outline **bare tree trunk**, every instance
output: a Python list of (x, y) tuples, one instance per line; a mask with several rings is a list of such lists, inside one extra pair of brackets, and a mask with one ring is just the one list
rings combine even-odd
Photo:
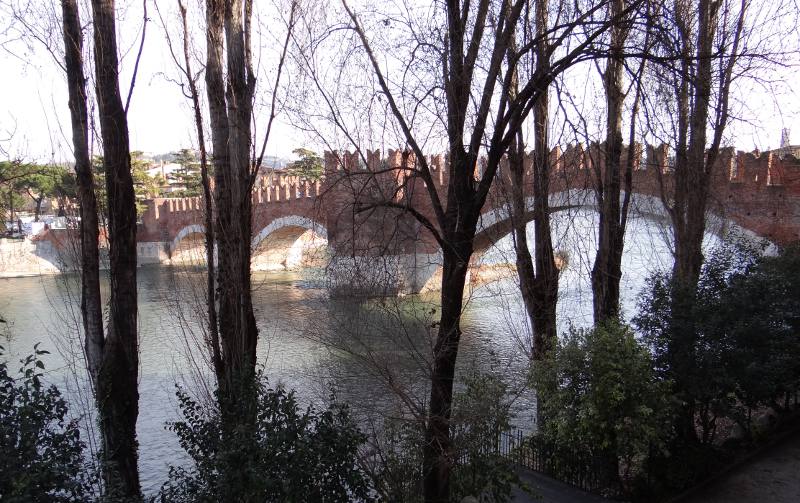
[[(702, 249), (702, 240), (705, 229), (705, 215), (709, 193), (711, 165), (706, 157), (707, 126), (711, 101), (712, 73), (712, 46), (718, 22), (717, 15), (720, 2), (712, 0), (700, 0), (697, 9), (698, 19), (697, 30), (697, 51), (695, 61), (696, 70), (690, 81), (691, 96), (690, 111), (688, 118), (688, 144), (684, 153), (680, 155), (681, 163), (676, 160), (675, 173), (675, 205), (672, 213), (675, 243), (675, 261), (673, 271), (674, 278), (685, 286), (693, 289), (698, 282), (703, 260)], [(709, 153), (712, 159), (716, 157), (716, 153)], [(690, 21), (685, 19), (683, 23), (688, 26)], [(678, 9), (675, 14), (679, 16), (682, 10)]]
[[(675, 158), (672, 193), (667, 193), (662, 182), (662, 201), (670, 216), (673, 228), (674, 252), (672, 303), (672, 336), (668, 350), (674, 373), (675, 388), (684, 404), (675, 423), (679, 437), (689, 443), (699, 442), (695, 425), (696, 401), (681, 369), (695, 364), (696, 333), (691, 310), (703, 263), (702, 244), (706, 224), (705, 215), (710, 196), (710, 183), (715, 169), (723, 134), (729, 119), (728, 102), (734, 67), (740, 55), (739, 48), (749, 1), (742, 0), (737, 10), (724, 0), (700, 0), (696, 2), (675, 0), (673, 14), (674, 31), (664, 44), (667, 56), (680, 58), (680, 68), (672, 74), (677, 112)], [(727, 44), (716, 45), (719, 28), (730, 31), (723, 34)], [(720, 24), (720, 9), (726, 21), (735, 20), (735, 25)], [(707, 145), (710, 121), (713, 125), (711, 143)], [(681, 41), (678, 50), (672, 49), (672, 39)]]
[[(255, 78), (252, 72), (250, 49), (250, 18), (252, 11), (250, 0), (206, 0), (207, 56), (206, 79), (214, 153), (216, 209), (216, 236), (219, 258), (216, 273), (218, 316), (218, 342), (212, 353), (219, 391), (219, 404), (222, 416), (223, 438), (240, 438), (248, 433), (255, 418), (252, 380), (255, 376), (256, 350), (258, 334), (252, 305), (250, 272), (252, 211), (251, 191), (255, 175), (251, 170), (251, 116)], [(235, 468), (249, 461), (243, 458), (229, 460), (232, 468), (222, 475), (225, 487), (233, 490), (251, 485), (249, 472)], [(239, 495), (226, 491), (221, 498), (225, 501), (237, 501)], [(223, 48), (227, 65), (227, 87), (223, 75)]]
[[(234, 300), (229, 294), (231, 288), (230, 281), (233, 276), (231, 249), (233, 238), (231, 234), (232, 224), (230, 213), (231, 200), (227, 182), (229, 167), (228, 134), (228, 123), (225, 99), (225, 84), (223, 74), (223, 27), (225, 12), (225, 2), (220, 0), (207, 0), (206, 7), (207, 38), (206, 87), (209, 106), (215, 182), (215, 204), (216, 210), (215, 233), (218, 260), (216, 270), (217, 276), (218, 332), (222, 336), (223, 327), (231, 327), (234, 308), (233, 304)], [(219, 387), (223, 385), (227, 363), (219, 345), (213, 352), (218, 356), (214, 362)]]
[[(234, 387), (244, 386), (254, 374), (256, 357), (257, 331), (252, 305), (250, 275), (250, 257), (252, 201), (251, 194), (253, 179), (250, 156), (252, 99), (255, 79), (252, 73), (249, 47), (250, 3), (239, 1), (207, 0), (207, 59), (206, 78), (214, 153), (216, 205), (216, 236), (218, 247), (217, 286), (218, 314), (218, 327), (221, 351), (218, 368), (219, 382), (222, 399)], [(223, 47), (227, 58), (227, 89), (223, 75)], [(227, 404), (235, 409), (236, 399)], [(231, 409), (232, 419), (239, 414)]]
[[(532, 169), (533, 173), (533, 197), (534, 201), (533, 218), (535, 232), (534, 255), (536, 275), (533, 284), (534, 303), (537, 307), (533, 320), (534, 340), (534, 359), (541, 359), (555, 344), (557, 340), (556, 309), (559, 273), (555, 260), (550, 223), (549, 188), (551, 171), (549, 149), (549, 98), (547, 92), (541, 92), (533, 103), (534, 148)], [(539, 39), (536, 48), (536, 75), (543, 76), (550, 70), (550, 49), (546, 35), (548, 31), (548, 2), (544, 0), (536, 0), (536, 34)]]
[(96, 71), (96, 88), (102, 137), (108, 206), (108, 225), (110, 248), (110, 310), (108, 327), (96, 390), (99, 407), (108, 485), (119, 484), (119, 488), (127, 498), (141, 499), (136, 434), (136, 422), (138, 415), (138, 364), (136, 254), (136, 213), (134, 189), (132, 180), (127, 121), (119, 90), (114, 0), (92, 0), (94, 26), (94, 48)]
[(217, 380), (221, 379), (223, 369), (219, 343), (219, 335), (215, 293), (216, 289), (216, 267), (214, 253), (215, 241), (214, 218), (214, 202), (208, 170), (208, 160), (200, 99), (192, 69), (189, 51), (187, 16), (186, 8), (180, 0), (179, 7), (181, 16), (183, 33), (183, 42), (184, 72), (188, 82), (191, 97), (200, 156), (201, 179), (204, 201), (204, 210), (205, 245), (207, 268), (206, 298), (209, 338), (209, 343), (213, 367)]
[(81, 310), (85, 340), (84, 345), (87, 364), (93, 387), (96, 385), (103, 349), (104, 339), (102, 306), (99, 277), (99, 228), (97, 203), (94, 190), (94, 182), (88, 144), (88, 123), (85, 84), (82, 57), (83, 42), (77, 0), (63, 0), (62, 5), (65, 54), (72, 132), (78, 198), (80, 206), (81, 272)]
[(249, 44), (249, 30), (250, 16), (249, 1), (233, 0), (226, 4), (224, 24), (227, 53), (228, 84), (227, 89), (228, 149), (228, 171), (223, 173), (231, 203), (228, 208), (218, 208), (218, 212), (229, 211), (230, 230), (229, 250), (220, 249), (221, 253), (230, 252), (232, 274), (227, 289), (220, 292), (232, 299), (231, 327), (221, 327), (223, 354), (225, 358), (228, 384), (248, 382), (254, 373), (256, 358), (257, 330), (252, 305), (250, 274), (252, 201), (251, 194), (251, 121), (253, 92), (255, 80), (251, 67)]
[(434, 349), (430, 399), (423, 457), (423, 491), (426, 502), (448, 502), (450, 495), (451, 470), (454, 461), (452, 457), (452, 441), (449, 430), (453, 398), (453, 384), (461, 332), (460, 324), (465, 283), (473, 248), (480, 206), (476, 209), (473, 197), (474, 191), (471, 185), (477, 155), (468, 154), (454, 141), (450, 149), (451, 177), (448, 190), (443, 232), (445, 241), (448, 245), (443, 249), (443, 269), (441, 291), (441, 311), (440, 324)]
[[(524, 190), (525, 178), (525, 151), (521, 131), (508, 150), (508, 163), (511, 176), (511, 197), (512, 233), (517, 273), (522, 297), (531, 326), (532, 332), (539, 307), (536, 303), (536, 273), (528, 242), (527, 235), (526, 207)], [(541, 345), (541, 339), (534, 334), (534, 338), (531, 353), (532, 358), (541, 356), (536, 347)]]
[[(597, 181), (596, 194), (599, 211), (598, 248), (591, 275), (593, 294), (593, 304), (594, 320), (596, 324), (609, 319), (617, 319), (619, 315), (619, 306), (621, 271), (621, 263), (624, 245), (625, 223), (627, 215), (623, 214), (620, 202), (623, 141), (622, 132), (622, 111), (625, 97), (623, 89), (624, 55), (624, 45), (627, 38), (628, 28), (624, 24), (624, 19), (612, 25), (610, 32), (609, 56), (603, 77), (606, 99), (607, 116), (606, 121), (606, 136), (602, 169), (597, 170)], [(608, 14), (613, 18), (619, 17), (626, 6), (624, 0), (611, 0)], [(628, 159), (625, 177), (626, 184), (625, 193), (626, 203), (630, 196), (630, 187), (632, 164), (632, 159)]]
[(452, 466), (452, 445), (449, 428), (452, 409), (453, 381), (461, 332), (460, 322), (463, 305), (463, 294), (471, 251), (472, 240), (464, 241), (458, 252), (454, 250), (443, 250), (443, 268), (441, 302), (442, 309), (439, 329), (434, 350), (433, 371), (431, 377), (431, 390), (423, 456), (424, 492), (426, 502), (449, 502), (450, 488), (450, 473)]
[[(520, 290), (533, 333), (532, 359), (540, 360), (557, 338), (556, 313), (558, 271), (555, 265), (550, 232), (550, 212), (547, 197), (535, 199), (534, 224), (536, 230), (535, 247), (536, 267), (528, 245), (525, 192), (525, 151), (521, 129), (508, 149), (508, 158), (511, 177), (511, 196), (512, 232)], [(534, 188), (547, 191), (541, 184), (543, 177), (549, 180), (550, 167), (548, 129), (548, 92), (542, 92), (534, 105), (534, 127), (535, 147), (533, 168)], [(549, 68), (548, 42), (546, 37), (547, 25), (548, 0), (536, 0), (535, 5), (535, 14), (537, 72), (541, 73)], [(518, 92), (518, 78), (515, 71), (510, 94), (515, 97)]]

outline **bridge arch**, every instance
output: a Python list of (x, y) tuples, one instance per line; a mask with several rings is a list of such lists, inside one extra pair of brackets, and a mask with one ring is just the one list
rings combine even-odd
[[(484, 212), (479, 221), (475, 241), (475, 245), (468, 278), (469, 288), (476, 288), (482, 285), (516, 275), (514, 263), (484, 263), (484, 258), (497, 242), (511, 233), (510, 204), (504, 204)], [(549, 199), (550, 206), (556, 212), (572, 210), (580, 211), (585, 210), (598, 211), (594, 191), (590, 189), (570, 189), (564, 191), (550, 194)], [(762, 241), (766, 239), (722, 214), (709, 210), (707, 214), (707, 224), (706, 233), (719, 238), (731, 234), (755, 241)], [(659, 197), (634, 192), (631, 197), (631, 214), (671, 226), (671, 221)], [(422, 291), (437, 290), (441, 281), (441, 253), (437, 254), (439, 266), (422, 279)], [(534, 197), (526, 197), (526, 224), (531, 222)], [(770, 242), (766, 252), (771, 254), (775, 249), (775, 245)], [(671, 233), (666, 233), (666, 239), (671, 239)]]
[[(485, 212), (479, 221), (476, 234), (474, 255), (479, 257), (501, 238), (511, 233), (510, 204), (506, 204)], [(554, 213), (569, 210), (588, 209), (596, 212), (598, 208), (595, 193), (592, 189), (570, 189), (549, 195), (549, 204)], [(722, 214), (709, 209), (706, 216), (707, 220), (706, 232), (721, 238), (732, 233), (756, 241), (761, 241), (765, 239), (749, 229), (742, 227), (738, 223)], [(671, 224), (669, 215), (658, 197), (634, 192), (631, 196), (630, 211), (632, 215), (644, 217)], [(526, 213), (525, 218), (526, 224), (532, 221), (534, 196), (528, 196), (525, 201)], [(774, 247), (770, 242), (770, 248)]]
[(253, 270), (292, 270), (303, 266), (320, 264), (325, 258), (324, 251), (327, 247), (327, 230), (323, 225), (309, 218), (293, 215), (275, 219), (253, 236), (251, 243)]
[(184, 227), (179, 231), (169, 245), (169, 254), (171, 262), (205, 262), (204, 242), (205, 234), (205, 229), (204, 225), (196, 224), (192, 224)]

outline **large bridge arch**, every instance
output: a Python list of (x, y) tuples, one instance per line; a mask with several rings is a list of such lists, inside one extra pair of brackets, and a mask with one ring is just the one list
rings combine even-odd
[[(473, 288), (515, 275), (516, 271), (513, 263), (484, 263), (484, 258), (497, 242), (511, 233), (510, 205), (506, 203), (492, 208), (484, 212), (479, 221), (475, 241), (475, 245), (468, 278), (469, 287)], [(550, 207), (556, 212), (573, 210), (580, 211), (589, 210), (594, 212), (598, 210), (594, 191), (590, 189), (571, 189), (550, 194), (549, 199)], [(755, 241), (765, 241), (763, 237), (722, 214), (709, 210), (707, 214), (707, 233), (720, 239), (731, 234)], [(658, 197), (634, 192), (631, 196), (631, 205), (630, 210), (632, 215), (643, 217), (652, 222), (662, 223), (666, 226), (671, 226), (669, 215)], [(441, 280), (441, 265), (432, 273), (427, 274), (422, 283), (422, 291), (438, 290)], [(532, 220), (533, 197), (526, 197), (526, 224)], [(769, 242), (768, 253), (774, 251), (775, 245)], [(665, 236), (667, 240), (671, 239), (671, 232), (666, 232)], [(441, 253), (436, 256), (441, 260)]]
[(327, 246), (327, 230), (323, 225), (310, 218), (294, 215), (277, 218), (272, 221), (253, 236), (251, 243), (253, 270), (292, 270), (308, 265), (316, 265), (325, 260), (325, 250)]
[[(506, 203), (484, 213), (479, 221), (475, 239), (474, 256), (479, 257), (492, 247), (498, 240), (511, 233), (512, 229), (510, 214), (510, 205)], [(570, 189), (549, 195), (549, 204), (553, 213), (571, 210), (598, 210), (595, 192), (590, 189)], [(707, 213), (706, 232), (720, 238), (732, 234), (756, 241), (766, 240), (751, 230), (741, 226), (736, 221), (710, 209)], [(631, 196), (630, 211), (632, 215), (639, 216), (671, 225), (670, 217), (659, 197), (633, 192)], [(530, 196), (525, 199), (526, 214), (525, 218), (526, 224), (532, 221), (534, 197)], [(770, 242), (770, 247), (775, 246)]]

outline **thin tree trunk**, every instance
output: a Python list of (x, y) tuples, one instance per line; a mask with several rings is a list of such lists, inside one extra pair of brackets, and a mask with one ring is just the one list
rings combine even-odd
[(713, 42), (718, 22), (717, 15), (719, 3), (712, 0), (700, 0), (698, 5), (697, 50), (694, 63), (696, 70), (690, 81), (691, 98), (680, 96), (684, 107), (691, 107), (687, 118), (688, 144), (681, 154), (682, 163), (676, 163), (675, 176), (675, 206), (672, 212), (675, 244), (674, 279), (692, 290), (698, 282), (703, 261), (702, 241), (705, 230), (705, 214), (708, 202), (711, 165), (708, 161), (716, 158), (716, 152), (711, 152), (706, 156), (707, 127), (711, 102)]
[(252, 305), (250, 272), (252, 200), (251, 195), (251, 120), (254, 77), (252, 73), (249, 50), (249, 14), (243, 16), (244, 7), (249, 4), (240, 0), (233, 0), (227, 3), (224, 17), (228, 78), (227, 94), (228, 144), (228, 173), (223, 173), (230, 199), (230, 208), (218, 208), (218, 212), (229, 211), (231, 238), (228, 250), (220, 249), (221, 253), (230, 252), (232, 274), (225, 294), (232, 299), (231, 327), (220, 327), (223, 353), (225, 358), (228, 384), (236, 383), (245, 384), (252, 378), (255, 369), (257, 333)]
[[(461, 333), (460, 322), (463, 305), (463, 296), (476, 227), (475, 223), (454, 218), (471, 212), (469, 207), (471, 199), (462, 194), (448, 197), (447, 221), (452, 227), (445, 231), (449, 245), (443, 252), (443, 269), (441, 293), (441, 313), (439, 329), (435, 343), (428, 417), (423, 454), (423, 490), (426, 503), (444, 503), (449, 501), (451, 473), (453, 462), (452, 443), (449, 430), (453, 399), (453, 382)], [(457, 153), (451, 157), (457, 163), (452, 171), (455, 177), (464, 178), (468, 167), (475, 165), (466, 161), (463, 154)], [(465, 188), (466, 184), (456, 182), (449, 188), (454, 195), (459, 191), (459, 187)]]
[(96, 386), (102, 356), (104, 340), (102, 306), (99, 277), (99, 228), (97, 203), (94, 188), (94, 180), (88, 145), (88, 123), (85, 84), (82, 57), (83, 41), (77, 0), (63, 0), (62, 5), (65, 54), (72, 132), (78, 198), (80, 206), (81, 274), (81, 310), (84, 333), (84, 345), (87, 364), (93, 387)]
[(214, 205), (208, 169), (208, 162), (199, 95), (191, 67), (191, 59), (189, 53), (187, 15), (185, 6), (179, 1), (183, 32), (183, 52), (186, 76), (191, 96), (200, 155), (201, 178), (204, 200), (205, 247), (207, 266), (207, 282), (206, 289), (209, 342), (213, 368), (218, 381), (222, 378), (223, 366), (220, 352), (218, 324), (216, 306), (216, 267), (214, 253), (215, 242), (214, 219)]
[(138, 415), (138, 364), (136, 256), (136, 213), (134, 189), (132, 180), (127, 121), (119, 90), (114, 0), (92, 0), (94, 26), (94, 48), (96, 71), (96, 88), (101, 130), (106, 178), (108, 225), (110, 248), (110, 303), (109, 322), (97, 387), (97, 396), (100, 412), (100, 420), (104, 441), (104, 453), (108, 485), (117, 485), (127, 498), (141, 499), (136, 434), (136, 422)]
[[(206, 7), (207, 39), (206, 82), (213, 152), (212, 159), (214, 165), (216, 218), (214, 231), (217, 245), (216, 292), (218, 323), (218, 334), (222, 337), (228, 337), (223, 332), (227, 327), (231, 327), (234, 310), (234, 299), (230, 294), (232, 287), (230, 283), (233, 277), (232, 258), (230, 250), (233, 239), (230, 211), (231, 202), (227, 179), (229, 170), (228, 131), (228, 123), (225, 99), (225, 86), (223, 74), (223, 28), (225, 12), (225, 3), (221, 0), (207, 0)], [(223, 353), (219, 343), (213, 352), (219, 356), (214, 363), (220, 389), (224, 384), (226, 370), (228, 366), (227, 353)]]
[[(526, 206), (524, 189), (525, 179), (525, 154), (521, 131), (508, 150), (508, 163), (511, 176), (511, 198), (512, 234), (515, 253), (517, 273), (522, 297), (531, 326), (532, 331), (539, 307), (536, 303), (535, 286), (536, 273), (527, 238)], [(542, 344), (540, 337), (537, 341), (535, 333), (531, 349), (531, 358), (539, 358), (542, 354), (535, 349)]]
[[(223, 442), (249, 434), (255, 418), (253, 379), (255, 375), (256, 351), (258, 334), (252, 305), (250, 271), (252, 203), (251, 194), (254, 175), (251, 171), (251, 119), (254, 84), (250, 55), (250, 17), (252, 12), (250, 0), (207, 0), (207, 55), (206, 78), (214, 156), (216, 204), (216, 236), (218, 252), (218, 264), (216, 270), (219, 345), (215, 347), (213, 356), (218, 380)], [(238, 501), (239, 495), (226, 490), (251, 486), (249, 471), (237, 469), (249, 461), (235, 453), (229, 461), (232, 469), (222, 474), (224, 490), (222, 501)], [(223, 47), (227, 66), (227, 89), (223, 75)]]
[[(520, 290), (533, 333), (533, 339), (531, 356), (533, 360), (541, 360), (557, 339), (556, 305), (558, 292), (558, 270), (555, 263), (550, 226), (550, 212), (548, 199), (550, 170), (548, 123), (548, 95), (544, 91), (534, 103), (533, 113), (534, 125), (534, 147), (532, 169), (534, 196), (533, 220), (535, 231), (534, 253), (532, 257), (527, 237), (526, 205), (524, 188), (525, 182), (525, 154), (521, 131), (518, 131), (508, 151), (509, 170), (511, 175), (511, 190), (512, 232)], [(548, 42), (545, 36), (547, 30), (548, 0), (537, 0), (535, 4), (536, 53), (537, 61), (536, 71), (541, 74), (549, 68)], [(517, 79), (515, 74), (512, 84), (511, 97), (516, 96)]]

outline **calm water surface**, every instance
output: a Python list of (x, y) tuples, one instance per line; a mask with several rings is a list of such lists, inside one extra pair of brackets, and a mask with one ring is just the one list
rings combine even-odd
[[(396, 406), (397, 400), (383, 378), (387, 370), (395, 377), (394, 385), (421, 402), (427, 394), (425, 379), (434, 332), (429, 326), (437, 317), (435, 297), (410, 296), (402, 299), (373, 299), (360, 304), (350, 299), (330, 299), (321, 283), (307, 272), (254, 273), (254, 304), (260, 332), (258, 356), (270, 380), (294, 388), (305, 403), (324, 401), (333, 385), (339, 398), (352, 404), (359, 419), (365, 423)], [(174, 435), (164, 428), (166, 422), (179, 418), (174, 385), (180, 383), (192, 390), (201, 389), (199, 377), (208, 377), (198, 345), (202, 324), (203, 271), (182, 267), (153, 266), (139, 269), (140, 405), (138, 432), (143, 487), (151, 493), (166, 479), (167, 465), (184, 460)], [(10, 360), (28, 353), (37, 341), (53, 353), (45, 358), (50, 380), (60, 384), (73, 403), (73, 412), (80, 413), (78, 387), (69, 363), (80, 348), (75, 329), (79, 321), (77, 276), (0, 279), (0, 312), (8, 322), (2, 343)], [(478, 288), (469, 295), (459, 358), (460, 373), (474, 367), (510, 378), (522, 377), (526, 365), (527, 323), (514, 277)], [(591, 319), (591, 293), (587, 281), (593, 258), (595, 216), (589, 212), (560, 216), (556, 234), (557, 248), (568, 252), (569, 266), (562, 272), (559, 311), (561, 327), (588, 325)], [(623, 285), (625, 314), (633, 315), (636, 299), (646, 274), (671, 262), (662, 227), (652, 220), (633, 218), (625, 257)], [(514, 261), (508, 237), (483, 257), (484, 263)], [(519, 425), (526, 426), (532, 414), (529, 393), (518, 400)]]

